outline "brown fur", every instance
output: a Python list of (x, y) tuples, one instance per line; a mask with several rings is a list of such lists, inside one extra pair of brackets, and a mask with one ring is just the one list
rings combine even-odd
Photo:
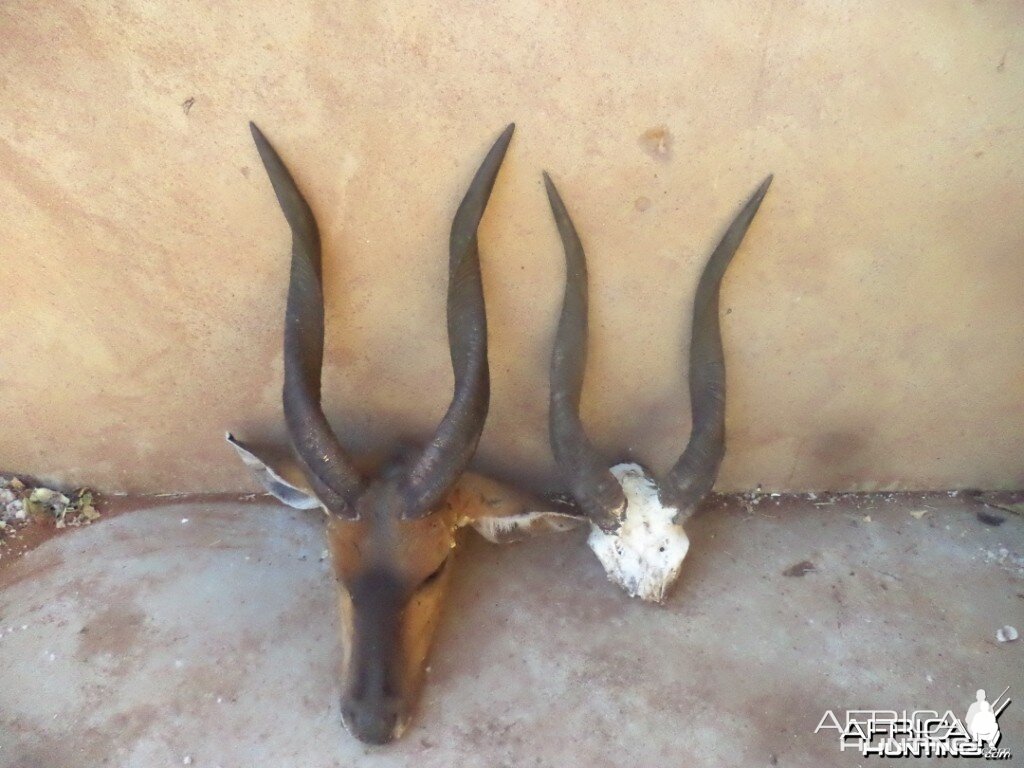
[(362, 663), (393, 664), (397, 717), (393, 736), (402, 731), (422, 686), (427, 656), (440, 618), (452, 572), (451, 556), (459, 540), (459, 529), (466, 525), (479, 525), (493, 519), (530, 515), (531, 524), (513, 527), (513, 534), (500, 540), (514, 540), (546, 530), (564, 530), (577, 524), (581, 519), (561, 512), (543, 512), (545, 504), (536, 498), (479, 475), (465, 473), (434, 514), (411, 520), (385, 515), (354, 520), (332, 517), (327, 527), (327, 537), (339, 590), (340, 624), (344, 646), (342, 667), (343, 707), (352, 705), (362, 670), (353, 668), (353, 646), (366, 641), (358, 636), (356, 614), (362, 608), (354, 603), (352, 592), (368, 579), (383, 572), (397, 585), (401, 600), (397, 649), (377, 649), (379, 662), (367, 662), (367, 655), (358, 655)]

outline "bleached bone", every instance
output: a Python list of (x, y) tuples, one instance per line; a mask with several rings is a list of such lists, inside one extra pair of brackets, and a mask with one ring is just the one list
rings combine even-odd
[(661, 482), (625, 464), (611, 469), (589, 441), (578, 414), (586, 363), (588, 291), (586, 259), (580, 238), (550, 176), (543, 174), (552, 211), (564, 247), (567, 283), (551, 361), (549, 426), (551, 446), (565, 482), (594, 527), (589, 542), (611, 579), (632, 595), (660, 603), (678, 576), (689, 545), (682, 525), (713, 486), (725, 449), (725, 366), (719, 320), (719, 291), (721, 280), (758, 209), (773, 177), (768, 176), (740, 210), (704, 267), (695, 295), (689, 361), (689, 385), (692, 415), (691, 437), (680, 459)]

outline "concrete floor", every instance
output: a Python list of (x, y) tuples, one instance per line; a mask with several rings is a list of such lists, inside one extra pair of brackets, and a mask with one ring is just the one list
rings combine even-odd
[(859, 755), (839, 752), (835, 734), (812, 733), (826, 709), (930, 708), (963, 714), (979, 686), (995, 693), (1010, 685), (1013, 702), (999, 720), (1013, 764), (1024, 765), (1024, 642), (998, 643), (994, 633), (1005, 623), (1024, 629), (1024, 519), (1007, 512), (998, 528), (978, 520), (976, 502), (934, 497), (818, 507), (806, 500), (763, 503), (751, 513), (732, 503), (697, 517), (687, 526), (693, 543), (681, 583), (664, 608), (631, 601), (609, 584), (578, 533), (498, 549), (467, 535), (445, 621), (437, 639), (421, 711), (404, 739), (388, 747), (365, 747), (348, 736), (338, 721), (336, 609), (317, 516), (257, 503), (183, 504), (133, 512), (50, 541), (0, 571), (0, 767), (9, 768), (196, 766), (230, 768), (370, 766), (681, 766), (808, 766), (865, 764)]

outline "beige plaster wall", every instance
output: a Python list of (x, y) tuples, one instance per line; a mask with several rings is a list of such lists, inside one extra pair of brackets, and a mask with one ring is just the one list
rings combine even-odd
[(555, 478), (546, 442), (547, 360), (563, 282), (561, 255), (539, 176), (543, 168), (554, 174), (588, 246), (592, 275), (592, 341), (584, 417), (600, 446), (665, 469), (681, 451), (689, 421), (683, 370), (690, 301), (701, 264), (737, 205), (769, 170), (776, 181), (725, 283), (729, 445), (719, 488), (860, 489), (1024, 485), (1024, 19), (1020, 1), (616, 2), (222, 2), (8, 2), (0, 10), (0, 468), (115, 490), (240, 490), (254, 487), (220, 438), (226, 428), (260, 443), (284, 444), (279, 395), (288, 234), (246, 129), (253, 118), (275, 142), (312, 202), (324, 235), (328, 333), (325, 408), (351, 448), (361, 452), (429, 434), (451, 396), (444, 321), (447, 233), (452, 213), (482, 153), (507, 121), (519, 125), (481, 233), (492, 347), (493, 402), (477, 465), (548, 484)]

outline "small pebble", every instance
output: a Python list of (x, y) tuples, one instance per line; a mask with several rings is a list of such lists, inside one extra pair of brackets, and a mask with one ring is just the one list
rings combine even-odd
[(185, 765), (191, 765), (193, 762), (193, 758), (189, 755), (187, 755), (183, 757), (182, 764)]
[(189, 523), (189, 518), (182, 518), (181, 520), (181, 524), (185, 524)]
[(1019, 636), (1018, 630), (1014, 627), (1009, 625), (1006, 625), (997, 630), (996, 635), (997, 640), (1002, 643), (1012, 642), (1018, 640)]

